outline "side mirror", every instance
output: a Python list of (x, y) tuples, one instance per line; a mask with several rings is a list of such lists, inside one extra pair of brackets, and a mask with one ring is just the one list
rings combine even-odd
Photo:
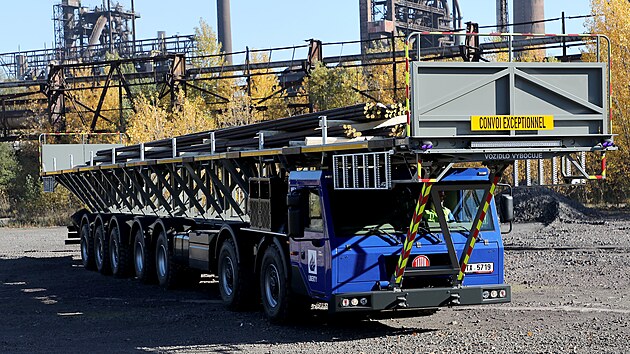
[(287, 216), (288, 220), (287, 233), (289, 237), (294, 238), (300, 238), (304, 237), (304, 229), (302, 211), (301, 204), (302, 206), (302, 194), (296, 191), (292, 193), (287, 196), (287, 203), (288, 211)]
[(500, 197), (500, 214), (501, 222), (506, 223), (514, 221), (514, 208), (513, 199), (512, 195), (502, 194)]

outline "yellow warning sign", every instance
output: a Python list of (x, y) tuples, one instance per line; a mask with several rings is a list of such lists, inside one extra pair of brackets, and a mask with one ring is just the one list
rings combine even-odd
[(490, 116), (471, 116), (471, 131), (487, 131), (510, 130), (554, 130), (554, 115), (525, 115), (521, 116), (517, 115), (513, 116), (507, 115), (492, 115)]

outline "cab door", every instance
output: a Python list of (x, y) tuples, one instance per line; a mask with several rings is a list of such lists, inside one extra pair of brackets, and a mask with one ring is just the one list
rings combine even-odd
[(306, 280), (307, 286), (312, 295), (326, 296), (327, 292), (327, 278), (329, 271), (329, 242), (326, 230), (326, 223), (324, 210), (321, 195), (319, 188), (308, 188), (308, 214), (305, 220), (304, 238), (300, 242), (300, 270), (304, 279)]

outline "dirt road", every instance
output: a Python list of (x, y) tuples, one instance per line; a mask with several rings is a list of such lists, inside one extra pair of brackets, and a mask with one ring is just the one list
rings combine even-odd
[(506, 237), (506, 278), (513, 286), (513, 303), (499, 306), (445, 309), (432, 316), (385, 320), (345, 321), (326, 317), (324, 310), (315, 310), (312, 315), (290, 326), (271, 326), (259, 312), (229, 312), (221, 306), (216, 281), (208, 277), (195, 289), (166, 292), (156, 286), (147, 286), (130, 279), (118, 279), (83, 270), (77, 245), (64, 246), (65, 229), (0, 229), (0, 352), (219, 352), (316, 352), (320, 353), (465, 352), (599, 352), (622, 353), (630, 351), (630, 271), (627, 266), (630, 255), (630, 220), (618, 215), (605, 222), (581, 224), (555, 222), (549, 225), (537, 224), (516, 224), (514, 232)]

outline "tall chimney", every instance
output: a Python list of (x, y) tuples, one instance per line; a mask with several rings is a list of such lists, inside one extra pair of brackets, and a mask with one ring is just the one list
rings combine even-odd
[(508, 22), (508, 17), (507, 0), (497, 0), (496, 3), (497, 30), (500, 33), (505, 33), (510, 31), (507, 26)]
[(544, 0), (514, 0), (513, 3), (514, 18), (513, 23), (527, 23), (522, 25), (518, 25), (514, 27), (514, 33), (545, 33), (545, 26), (544, 22), (530, 23), (532, 22), (544, 20)]
[[(218, 39), (222, 46), (223, 53), (232, 53), (232, 43), (231, 28), (230, 5), (230, 0), (217, 0), (217, 13), (218, 35)], [(232, 64), (232, 56), (229, 55), (225, 57), (227, 64)]]

